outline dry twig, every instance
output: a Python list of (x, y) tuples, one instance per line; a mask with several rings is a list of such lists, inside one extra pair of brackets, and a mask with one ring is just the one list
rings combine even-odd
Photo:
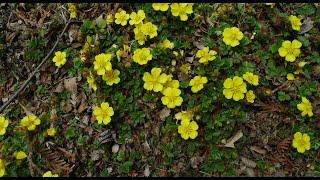
[(54, 51), (59, 42), (62, 38), (62, 37), (70, 23), (70, 19), (69, 19), (63, 30), (59, 36), (58, 37), (54, 45), (47, 55), (46, 56), (33, 72), (31, 74), (29, 77), (19, 89), (10, 97), (8, 101), (7, 101), (2, 105), (0, 109), (0, 113), (18, 96), (18, 94), (22, 92), (29, 83), (31, 80), (40, 69), (42, 66), (44, 64)]

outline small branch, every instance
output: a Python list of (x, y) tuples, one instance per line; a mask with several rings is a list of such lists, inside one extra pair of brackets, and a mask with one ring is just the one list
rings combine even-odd
[[(287, 82), (284, 83), (273, 90), (271, 91), (272, 93), (273, 94), (279, 90), (280, 90), (285, 87), (287, 86)], [(0, 110), (0, 112), (1, 112), (1, 111)]]
[(69, 19), (62, 32), (58, 37), (54, 45), (47, 55), (37, 67), (31, 74), (27, 80), (24, 83), (10, 98), (10, 99), (3, 104), (0, 109), (0, 113), (18, 96), (18, 94), (22, 92), (34, 76), (40, 69), (41, 67), (51, 55), (54, 51), (59, 42), (62, 38), (62, 37), (70, 23), (70, 19)]
[(28, 162), (29, 171), (31, 176), (31, 177), (35, 177), (34, 171), (33, 168), (32, 156), (32, 152), (30, 152), (27, 158)]

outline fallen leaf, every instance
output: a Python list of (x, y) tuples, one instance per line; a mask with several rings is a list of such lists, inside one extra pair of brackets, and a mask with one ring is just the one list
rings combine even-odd
[(12, 33), (6, 36), (6, 43), (7, 41), (10, 45), (13, 40), (15, 36), (16, 38), (16, 35), (19, 33), (17, 32), (12, 32)]
[(57, 86), (53, 92), (59, 93), (63, 92), (64, 88), (63, 84), (61, 81)]
[(304, 19), (303, 24), (302, 22), (301, 31), (297, 34), (303, 34), (309, 31), (313, 28), (313, 22), (310, 17), (306, 17), (308, 18)]
[(245, 157), (241, 157), (241, 161), (248, 167), (255, 168), (256, 167), (256, 163), (253, 161)]
[(159, 116), (162, 121), (164, 121), (166, 117), (168, 117), (170, 114), (171, 110), (166, 107), (165, 107), (160, 111), (160, 115)]
[(252, 168), (246, 168), (246, 172), (249, 177), (255, 177), (256, 176), (255, 173)]
[(257, 146), (251, 146), (250, 149), (260, 154), (265, 155), (266, 154), (266, 150), (261, 148)]
[(197, 47), (199, 49), (203, 49), (205, 46), (204, 45), (197, 41), (193, 41), (193, 45)]
[(53, 121), (57, 120), (58, 118), (58, 117), (56, 113), (57, 113), (56, 109), (52, 109), (50, 112), (50, 120)]
[(78, 109), (78, 113), (82, 113), (83, 111), (87, 109), (88, 106), (86, 102), (85, 101), (81, 101), (81, 103)]
[(101, 149), (97, 150), (93, 150), (90, 156), (92, 161), (96, 161), (100, 159), (101, 157), (102, 159), (102, 154), (105, 152)]
[(64, 112), (66, 113), (70, 112), (73, 108), (72, 107), (72, 103), (71, 105), (70, 101), (62, 101), (60, 104), (60, 109)]
[(231, 148), (235, 148), (234, 143), (240, 139), (243, 135), (242, 131), (241, 130), (239, 131), (229, 140), (228, 139), (227, 143), (223, 146)]
[(117, 153), (119, 150), (119, 146), (120, 145), (116, 144), (112, 146), (112, 153)]
[(20, 105), (23, 109), (26, 115), (33, 115), (33, 114), (29, 109), (28, 107), (24, 106), (20, 103), (19, 102)]
[(199, 167), (198, 166), (203, 160), (203, 158), (198, 156), (193, 156), (190, 160), (191, 167), (195, 169)]
[(66, 89), (68, 91), (72, 94), (77, 94), (77, 86), (76, 79), (78, 78), (74, 77), (73, 78), (65, 79), (64, 82), (64, 86)]
[(145, 152), (150, 152), (151, 150), (151, 149), (147, 141), (145, 141), (142, 145)]
[(194, 59), (194, 56), (190, 56), (192, 57), (187, 57), (185, 58), (187, 62), (192, 63)]
[(145, 166), (144, 175), (145, 177), (149, 177), (150, 176), (150, 172), (149, 165), (147, 165)]

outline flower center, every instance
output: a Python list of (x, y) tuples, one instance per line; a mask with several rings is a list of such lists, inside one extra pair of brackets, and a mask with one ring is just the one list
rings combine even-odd
[(302, 139), (300, 139), (299, 142), (300, 146), (304, 146), (306, 144), (304, 140)]
[(294, 49), (291, 47), (287, 48), (288, 55), (289, 54), (293, 54)]
[(236, 34), (232, 34), (230, 37), (232, 38), (230, 39), (236, 40), (237, 38)]
[(190, 135), (193, 130), (192, 130), (191, 126), (187, 126), (185, 132), (186, 130), (186, 134)]

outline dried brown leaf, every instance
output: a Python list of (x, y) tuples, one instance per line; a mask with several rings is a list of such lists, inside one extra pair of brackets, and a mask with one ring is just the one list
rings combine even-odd
[(61, 81), (54, 90), (53, 92), (59, 93), (63, 92), (64, 88), (63, 84)]
[(170, 114), (171, 110), (166, 107), (164, 107), (160, 112), (159, 116), (162, 121), (164, 121), (166, 117), (170, 116)]
[(266, 154), (266, 150), (261, 148), (257, 146), (251, 146), (250, 149), (260, 154), (265, 155)]
[(248, 167), (255, 168), (256, 167), (256, 163), (253, 161), (245, 157), (241, 157), (241, 161)]
[(72, 105), (69, 100), (67, 101), (62, 101), (60, 104), (60, 108), (63, 112), (67, 113), (71, 111), (73, 109)]
[(240, 139), (243, 135), (242, 131), (240, 129), (232, 138), (228, 140), (226, 144), (225, 143), (224, 147), (235, 148), (234, 143)]
[(33, 114), (30, 109), (30, 107), (23, 106), (21, 103), (19, 103), (20, 105), (23, 109), (26, 115), (33, 115)]
[(304, 20), (301, 27), (301, 32), (300, 30), (299, 34), (303, 34), (309, 31), (313, 28), (313, 22), (310, 17), (308, 17), (305, 19)]
[(112, 153), (117, 153), (119, 151), (119, 147), (121, 147), (117, 144), (116, 144), (112, 146)]
[(149, 177), (150, 173), (149, 165), (147, 165), (145, 166), (144, 175), (145, 177)]
[(78, 109), (78, 113), (81, 113), (88, 108), (88, 104), (84, 101), (81, 101), (81, 103)]
[(64, 86), (66, 89), (68, 91), (72, 94), (77, 94), (77, 83), (76, 81), (77, 77), (72, 77), (74, 78), (65, 79), (64, 82)]

